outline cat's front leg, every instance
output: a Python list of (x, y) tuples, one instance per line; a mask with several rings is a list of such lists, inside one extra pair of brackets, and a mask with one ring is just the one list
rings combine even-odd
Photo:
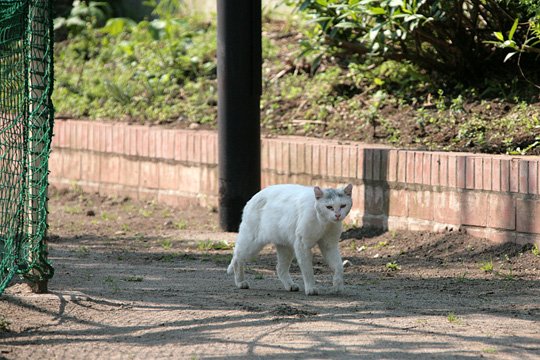
[(335, 241), (323, 239), (319, 243), (319, 247), (324, 258), (329, 266), (334, 272), (333, 279), (333, 290), (335, 293), (339, 293), (343, 292), (344, 288), (343, 271), (343, 264), (341, 256), (339, 252), (338, 242), (337, 238)]
[(305, 291), (306, 295), (318, 295), (318, 290), (315, 286), (315, 280), (313, 271), (312, 258), (312, 254), (311, 249), (304, 244), (300, 238), (296, 240), (294, 247), (296, 258), (301, 271), (304, 282)]

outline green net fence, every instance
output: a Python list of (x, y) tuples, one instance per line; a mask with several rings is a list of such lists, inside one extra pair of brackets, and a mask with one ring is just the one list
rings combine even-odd
[(33, 282), (42, 282), (53, 276), (53, 269), (48, 262), (46, 244), (47, 214), (48, 161), (52, 133), (53, 113), (51, 98), (53, 84), (52, 21), (51, 0), (0, 0), (0, 295), (16, 273), (21, 274)]

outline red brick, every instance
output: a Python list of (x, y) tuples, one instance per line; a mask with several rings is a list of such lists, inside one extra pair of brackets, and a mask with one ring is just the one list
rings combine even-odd
[(398, 151), (398, 162), (397, 169), (398, 167), (397, 177), (397, 181), (401, 183), (405, 183), (407, 180), (407, 151), (401, 151)]
[(465, 188), (470, 189), (474, 189), (475, 187), (475, 159), (471, 157), (467, 156), (465, 162), (466, 160), (465, 171), (466, 174), (465, 179)]
[(487, 190), (491, 190), (492, 188), (492, 159), (488, 157), (484, 157), (486, 158), (483, 158), (483, 175), (482, 173), (483, 184), (482, 189)]
[(79, 121), (77, 124), (77, 148), (82, 149), (88, 149), (88, 131), (89, 125), (87, 122), (83, 121)]
[(440, 184), (440, 166), (441, 162), (440, 158), (440, 154), (432, 154), (431, 159), (431, 184), (435, 186), (439, 186)]
[(457, 172), (458, 171), (457, 156), (449, 155), (448, 158), (448, 183), (447, 181), (448, 186), (454, 188), (458, 187)]
[(174, 190), (179, 189), (179, 185), (177, 169), (178, 167), (175, 165), (162, 162), (161, 161), (158, 165), (158, 169), (159, 175), (158, 174), (159, 182), (159, 189), (164, 190)]
[(387, 181), (390, 182), (396, 182), (396, 181), (398, 177), (398, 151), (396, 150), (389, 150), (388, 153), (388, 164), (386, 172), (387, 172)]
[(528, 182), (529, 184), (528, 171), (529, 169), (528, 162), (524, 160), (520, 160), (518, 163), (519, 171), (519, 178), (518, 182), (519, 190), (520, 193), (528, 193)]
[(512, 159), (510, 163), (510, 191), (513, 192), (519, 192), (519, 176), (520, 178), (519, 160), (517, 159)]
[(431, 164), (432, 159), (432, 155), (429, 153), (424, 153), (423, 156), (422, 177), (422, 184), (427, 185), (431, 185), (432, 181), (431, 176), (432, 169), (431, 168), (432, 162)]
[(63, 163), (63, 154), (61, 149), (57, 150), (53, 149), (50, 155), (48, 163), (48, 167), (50, 172), (50, 177), (60, 178), (64, 177), (62, 167), (63, 169), (62, 161)]
[(501, 159), (500, 164), (500, 191), (505, 192), (510, 192), (510, 160), (505, 159)]
[(113, 125), (111, 124), (105, 124), (103, 127), (104, 144), (103, 151), (108, 152), (106, 153), (111, 153), (113, 148)]
[(486, 229), (485, 234), (485, 238), (496, 244), (502, 244), (510, 242), (515, 242), (516, 240), (516, 235), (515, 231), (508, 231), (492, 229)]
[(487, 227), (511, 230), (516, 229), (516, 204), (513, 196), (504, 194), (490, 193), (488, 197)]
[(482, 189), (484, 181), (483, 180), (483, 174), (484, 170), (483, 165), (483, 160), (481, 157), (477, 157), (475, 158), (474, 159), (474, 189)]
[[(278, 167), (281, 171), (282, 173), (286, 174), (290, 174), (290, 143), (282, 141), (280, 143), (280, 154), (278, 155), (278, 159), (281, 159), (280, 165), (278, 165)], [(328, 173), (324, 173), (325, 176)]]
[[(175, 148), (174, 143), (175, 137), (174, 130), (168, 129), (162, 131), (161, 156), (164, 159), (170, 160), (174, 159), (174, 150)], [(203, 160), (202, 159), (203, 151), (202, 153), (203, 146), (199, 146), (199, 159)], [(202, 140), (202, 135), (197, 136)]]
[(420, 152), (415, 152), (414, 154), (415, 158), (414, 177), (414, 183), (420, 184), (422, 183), (423, 171), (423, 162), (424, 154)]
[(457, 156), (456, 159), (456, 186), (459, 188), (464, 189), (466, 186), (466, 180), (467, 170), (466, 157), (464, 156)]
[(210, 147), (211, 151), (210, 154), (209, 163), (213, 165), (217, 165), (218, 163), (218, 141), (217, 136), (216, 134), (212, 134), (209, 139)]
[(537, 194), (539, 193), (538, 188), (538, 162), (536, 161), (528, 161), (528, 193), (533, 194)]
[(324, 177), (327, 176), (328, 172), (328, 168), (327, 164), (328, 158), (328, 149), (326, 145), (322, 144), (319, 147), (319, 172), (315, 175), (320, 175)]
[(77, 180), (81, 179), (81, 159), (80, 152), (76, 151), (67, 150), (62, 152), (62, 176), (70, 180)]
[(67, 133), (66, 132), (68, 142), (67, 144), (70, 148), (75, 149), (79, 148), (78, 147), (77, 140), (77, 122), (72, 120), (68, 122), (66, 127)]
[(381, 149), (380, 164), (380, 180), (382, 180), (386, 182), (388, 181), (388, 164), (389, 158), (388, 160), (389, 155), (389, 151), (386, 149), (382, 150)]
[(408, 215), (407, 192), (406, 190), (390, 190), (389, 194), (388, 215), (391, 216), (405, 217)]
[(516, 202), (517, 209), (516, 220), (516, 230), (519, 232), (540, 234), (540, 200), (531, 200), (517, 199)]
[[(194, 139), (194, 145), (192, 161), (199, 163), (201, 162), (201, 158), (202, 152), (201, 154), (202, 144), (202, 135), (196, 132), (194, 132), (190, 135), (195, 138)], [(162, 135), (163, 141), (165, 137), (165, 133), (163, 130)], [(162, 157), (164, 158), (166, 154), (162, 153)]]
[(307, 147), (307, 152), (308, 160), (306, 164), (306, 171), (308, 174), (315, 175), (320, 173), (320, 145), (316, 144), (309, 144)]
[(535, 244), (540, 247), (540, 235), (536, 234), (518, 233), (516, 235), (516, 243), (521, 245), (530, 244)]
[(373, 180), (373, 150), (371, 149), (364, 149), (364, 178), (367, 180)]
[(313, 174), (313, 166), (314, 160), (313, 156), (314, 148), (312, 144), (306, 144), (305, 154), (305, 170), (306, 174)]
[(406, 156), (406, 182), (411, 184), (415, 182), (415, 153), (412, 151), (407, 151)]
[(100, 182), (105, 183), (114, 184), (118, 184), (119, 182), (120, 157), (116, 155), (114, 156), (106, 155), (101, 158), (100, 164)]
[(87, 152), (82, 152), (80, 162), (81, 160), (81, 179), (90, 181), (99, 182), (100, 180), (100, 165), (101, 157), (99, 154)]
[[(178, 161), (187, 161), (188, 156), (187, 155), (187, 134), (183, 131), (178, 130), (175, 135), (175, 157), (174, 159)], [(148, 139), (148, 131), (145, 137)]]
[(129, 138), (129, 146), (127, 150), (129, 155), (134, 156), (138, 155), (140, 151), (138, 148), (137, 136), (138, 128), (133, 126), (129, 126), (127, 129), (127, 133)]
[(433, 205), (434, 215), (434, 221), (443, 224), (461, 224), (461, 205), (460, 196), (458, 192), (452, 191), (443, 191), (441, 192), (433, 192), (432, 194), (434, 206)]
[[(148, 156), (151, 158), (157, 158), (158, 156), (157, 149), (159, 142), (157, 138), (158, 138), (159, 131), (157, 129), (153, 128), (149, 128), (148, 151)], [(186, 160), (189, 161), (191, 160), (190, 155), (189, 149), (192, 145), (193, 143), (193, 139), (191, 136), (187, 136), (187, 148), (188, 152), (187, 153)]]
[(364, 172), (365, 166), (365, 158), (364, 149), (362, 148), (358, 148), (356, 153), (357, 157), (357, 167), (356, 165), (357, 173), (356, 178), (361, 180), (366, 178), (365, 177), (365, 170)]
[(336, 154), (336, 147), (333, 145), (328, 145), (326, 146), (327, 150), (327, 167), (325, 175), (328, 176), (334, 177), (336, 173), (336, 169), (338, 165), (335, 160)]
[(56, 120), (54, 125), (55, 135), (53, 139), (54, 143), (53, 145), (55, 146), (62, 147), (66, 147), (67, 143), (66, 130), (66, 121), (60, 120)]
[(372, 215), (386, 215), (388, 212), (388, 205), (387, 200), (385, 197), (385, 193), (382, 187), (378, 186), (372, 186), (366, 185), (364, 188), (364, 205), (366, 213)]
[(140, 166), (139, 161), (124, 158), (120, 161), (119, 168), (119, 184), (126, 186), (137, 187), (139, 184), (140, 170)]
[[(296, 161), (296, 172), (300, 174), (305, 174), (306, 172), (306, 144), (304, 143), (299, 143), (297, 144), (296, 145), (296, 157), (295, 155)], [(348, 162), (347, 165), (348, 167)]]
[(468, 192), (461, 193), (461, 204), (462, 214), (461, 223), (465, 225), (486, 226), (487, 222), (487, 201), (488, 197), (487, 193), (484, 193), (468, 191)]
[(159, 178), (158, 163), (149, 161), (142, 161), (140, 164), (140, 177), (139, 184), (141, 188), (158, 189), (159, 187)]
[(433, 202), (432, 193), (428, 191), (415, 191), (413, 192), (408, 192), (408, 213), (410, 218), (426, 220), (433, 220), (434, 215), (433, 212)]
[[(449, 175), (449, 171), (448, 167), (449, 163), (449, 159), (447, 154), (441, 154), (439, 157), (440, 164), (439, 169), (440, 173), (439, 174), (439, 184), (442, 186), (447, 186), (449, 185), (449, 181), (448, 179)], [(455, 172), (455, 167), (454, 169), (454, 174)]]
[(261, 142), (261, 171), (265, 170), (269, 168), (269, 149), (268, 142), (266, 139), (262, 139)]
[(124, 132), (125, 127), (124, 124), (116, 124), (112, 129), (112, 152), (116, 153), (117, 154), (123, 154), (124, 152), (124, 136), (125, 130)]
[(344, 172), (343, 169), (344, 161), (343, 150), (344, 152), (343, 146), (335, 146), (334, 149), (334, 155), (333, 159), (330, 160), (334, 162), (334, 166), (332, 174), (337, 177), (342, 177)]
[(381, 163), (382, 157), (381, 150), (379, 149), (373, 149), (372, 152), (373, 159), (372, 166), (372, 174), (373, 180), (381, 180), (382, 178), (382, 174), (381, 172), (382, 168)]
[(464, 227), (466, 234), (467, 234), (473, 237), (480, 238), (486, 238), (486, 228), (482, 227), (471, 227), (468, 226)]
[(492, 190), (495, 191), (501, 191), (501, 160), (497, 158), (493, 158), (492, 161), (492, 169), (491, 173), (492, 179), (491, 184), (492, 182)]

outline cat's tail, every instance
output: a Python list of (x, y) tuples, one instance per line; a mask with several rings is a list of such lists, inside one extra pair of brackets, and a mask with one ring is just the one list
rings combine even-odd
[(230, 264), (229, 265), (227, 269), (227, 273), (229, 274), (233, 274), (234, 270), (234, 267), (236, 263), (236, 260), (234, 256), (233, 257)]

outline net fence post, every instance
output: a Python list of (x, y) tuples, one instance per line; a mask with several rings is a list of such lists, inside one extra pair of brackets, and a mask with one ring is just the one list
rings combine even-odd
[(28, 12), (28, 73), (28, 99), (27, 140), (27, 197), (27, 235), (30, 270), (27, 275), (32, 290), (37, 293), (43, 293), (48, 291), (48, 279), (52, 274), (52, 269), (48, 263), (46, 238), (47, 224), (47, 215), (48, 159), (52, 127), (52, 106), (50, 99), (52, 88), (52, 47), (51, 0), (30, 0)]

